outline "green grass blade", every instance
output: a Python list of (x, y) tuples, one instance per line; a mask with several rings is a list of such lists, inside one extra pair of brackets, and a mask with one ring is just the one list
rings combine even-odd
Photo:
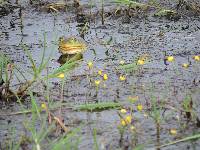
[(172, 145), (182, 142), (190, 141), (191, 140), (195, 140), (200, 138), (200, 133), (195, 135), (189, 136), (187, 137), (182, 139), (171, 142), (160, 146), (158, 147), (161, 148)]
[(73, 57), (63, 65), (55, 70), (53, 73), (49, 74), (47, 78), (53, 78), (57, 77), (60, 73), (67, 73), (68, 72), (78, 65), (78, 63), (80, 60), (79, 61), (80, 55), (81, 54), (78, 54)]
[(37, 71), (36, 65), (35, 61), (34, 61), (32, 56), (28, 49), (25, 45), (22, 45), (22, 47), (28, 57), (28, 58), (31, 63), (34, 74), (34, 78), (36, 78), (38, 74)]
[(39, 118), (41, 118), (40, 115), (40, 110), (33, 95), (31, 92), (30, 94), (32, 107), (32, 114), (36, 113)]
[(39, 70), (42, 70), (42, 67), (44, 60), (46, 48), (46, 33), (44, 33), (44, 43), (43, 47), (44, 47), (42, 54), (41, 62), (39, 68)]
[(90, 111), (100, 111), (108, 109), (117, 108), (121, 106), (121, 105), (120, 103), (112, 102), (101, 102), (99, 103), (85, 104), (79, 105), (74, 107), (76, 108), (73, 109), (77, 110)]

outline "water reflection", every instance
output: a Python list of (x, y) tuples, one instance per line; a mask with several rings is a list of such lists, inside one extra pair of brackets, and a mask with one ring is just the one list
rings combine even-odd
[(72, 60), (77, 61), (82, 59), (83, 58), (83, 54), (79, 53), (77, 54), (67, 54), (61, 55), (57, 61), (59, 62), (57, 63), (60, 63), (62, 65), (66, 63), (67, 61)]

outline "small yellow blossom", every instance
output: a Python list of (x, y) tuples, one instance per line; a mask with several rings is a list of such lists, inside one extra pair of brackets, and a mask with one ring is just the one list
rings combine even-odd
[(196, 55), (192, 57), (194, 58), (193, 59), (196, 61), (200, 61), (200, 56)]
[(121, 119), (120, 121), (122, 126), (126, 126), (126, 123), (124, 119)]
[(90, 60), (87, 64), (90, 70), (93, 66), (93, 62), (91, 61)]
[(42, 103), (41, 106), (42, 109), (47, 109), (47, 107), (45, 103)]
[(137, 64), (142, 65), (146, 64), (144, 63), (146, 62), (142, 59), (139, 59), (137, 62)]
[(131, 125), (130, 128), (131, 130), (135, 130), (136, 129), (135, 126)]
[(143, 109), (143, 106), (140, 104), (137, 105), (137, 110), (140, 111), (144, 110)]
[(104, 82), (103, 87), (104, 88), (108, 87), (107, 86)]
[(108, 79), (108, 75), (106, 74), (104, 74), (103, 77), (104, 80), (107, 80)]
[(101, 81), (99, 80), (95, 80), (95, 85), (98, 86), (99, 85)]
[(131, 123), (132, 119), (132, 116), (130, 115), (126, 116), (125, 119), (126, 123)]
[(122, 65), (124, 65), (125, 61), (123, 60), (122, 59), (119, 63)]
[(120, 75), (119, 80), (122, 81), (126, 80), (126, 77), (122, 75)]
[(183, 63), (182, 66), (184, 68), (188, 68), (189, 66), (189, 64), (185, 63)]
[(180, 119), (179, 115), (176, 115), (175, 118), (177, 121), (180, 121)]
[(126, 109), (121, 109), (120, 112), (124, 114), (128, 112), (127, 111)]
[(171, 129), (169, 130), (171, 131), (169, 131), (171, 135), (176, 135), (177, 134), (177, 130), (173, 128)]
[(173, 62), (174, 61), (174, 57), (173, 56), (169, 56), (166, 58), (168, 62)]
[(98, 73), (100, 75), (102, 75), (102, 70), (99, 70)]
[(148, 118), (148, 114), (146, 113), (143, 114), (145, 118)]
[(57, 76), (57, 77), (63, 79), (65, 77), (64, 73), (62, 73)]

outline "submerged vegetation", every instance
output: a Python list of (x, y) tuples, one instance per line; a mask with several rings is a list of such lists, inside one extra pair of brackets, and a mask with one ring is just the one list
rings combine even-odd
[[(96, 1), (82, 1), (76, 0), (64, 2), (36, 1), (30, 0), (28, 10), (20, 0), (13, 4), (6, 5), (5, 1), (0, 1), (0, 20), (3, 27), (7, 27), (3, 19), (11, 21), (7, 32), (0, 32), (0, 39), (4, 42), (0, 42), (0, 128), (0, 149), (27, 150), (32, 149), (36, 150), (49, 149), (53, 150), (72, 149), (119, 149), (123, 150), (128, 149), (140, 150), (151, 149), (159, 150), (163, 148), (176, 149), (186, 147), (199, 149), (200, 139), (199, 95), (200, 77), (200, 55), (198, 39), (198, 32), (199, 28), (197, 24), (199, 18), (198, 13), (200, 4), (183, 0), (173, 1), (171, 7), (165, 6), (166, 2), (162, 2), (158, 0), (150, 0), (146, 2), (134, 0), (114, 0), (110, 2), (102, 0)], [(186, 13), (181, 13), (180, 10), (186, 8), (192, 14), (197, 15), (198, 19), (193, 18), (195, 23), (191, 25), (187, 19), (186, 24), (181, 25), (188, 17)], [(11, 10), (19, 11), (19, 19), (9, 20), (13, 14)], [(12, 29), (21, 30), (18, 34)], [(33, 18), (32, 12), (38, 13)], [(35, 21), (36, 16), (37, 23), (34, 27)]]

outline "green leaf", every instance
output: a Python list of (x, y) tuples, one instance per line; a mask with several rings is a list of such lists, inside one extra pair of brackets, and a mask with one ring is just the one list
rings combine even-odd
[(127, 72), (132, 72), (138, 70), (138, 66), (134, 61), (134, 63), (122, 65), (118, 66), (117, 69), (126, 71)]
[(177, 12), (173, 10), (165, 9), (161, 9), (156, 13), (153, 15), (161, 17), (168, 16), (172, 16), (177, 14)]
[(80, 59), (80, 54), (78, 54), (73, 57), (68, 61), (60, 67), (58, 68), (52, 73), (48, 75), (48, 78), (54, 78), (58, 76), (59, 74), (63, 73), (67, 73), (71, 70), (78, 65), (78, 61), (80, 60), (79, 57)]
[(74, 109), (76, 110), (91, 111), (100, 111), (108, 109), (117, 108), (121, 106), (121, 105), (120, 103), (112, 102), (102, 102), (98, 103), (84, 104), (76, 106), (75, 107)]

